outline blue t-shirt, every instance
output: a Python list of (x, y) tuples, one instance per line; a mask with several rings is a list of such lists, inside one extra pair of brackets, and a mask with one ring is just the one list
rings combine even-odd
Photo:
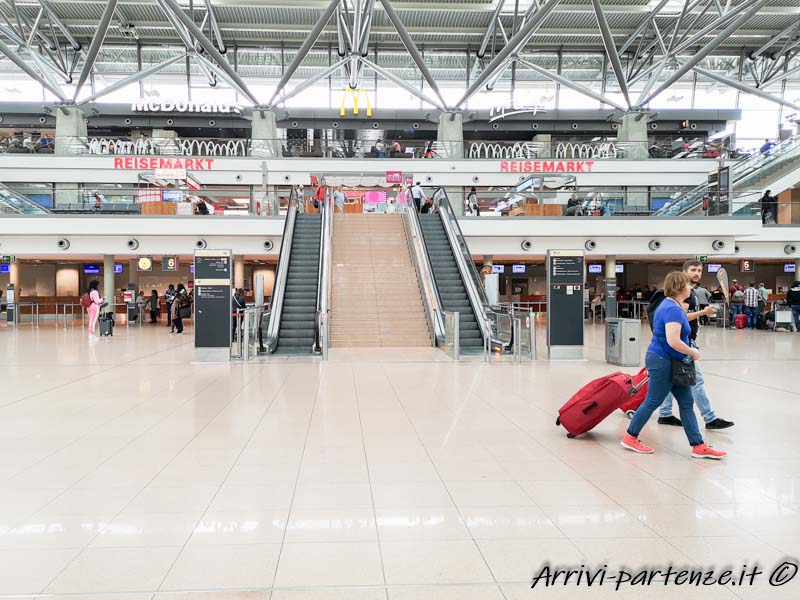
[(653, 319), (653, 336), (650, 344), (647, 350), (654, 352), (664, 358), (671, 359), (682, 360), (686, 355), (676, 351), (668, 344), (666, 336), (666, 323), (681, 323), (681, 331), (680, 338), (685, 344), (690, 345), (690, 338), (691, 328), (686, 314), (682, 308), (678, 303), (670, 298), (665, 298), (658, 307), (655, 312)]

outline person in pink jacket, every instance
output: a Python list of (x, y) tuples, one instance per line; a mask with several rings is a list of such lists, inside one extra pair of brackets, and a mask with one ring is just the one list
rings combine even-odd
[(88, 320), (88, 327), (89, 339), (92, 339), (96, 337), (95, 330), (99, 315), (100, 307), (103, 302), (103, 299), (98, 290), (99, 284), (99, 280), (92, 280), (89, 284), (87, 293), (91, 302), (87, 308)]

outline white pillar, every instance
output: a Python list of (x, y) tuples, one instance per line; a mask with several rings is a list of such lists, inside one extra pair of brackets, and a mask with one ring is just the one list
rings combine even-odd
[(87, 120), (84, 114), (79, 108), (73, 106), (71, 107), (58, 107), (56, 110), (56, 124), (55, 155), (68, 155), (73, 153), (77, 153), (80, 148), (85, 148), (88, 139), (87, 126)]
[(128, 289), (128, 284), (134, 284), (134, 290), (138, 291), (139, 274), (138, 273), (138, 259), (132, 257), (129, 261), (128, 274), (126, 284), (126, 289)]
[(234, 271), (233, 284), (235, 288), (245, 288), (245, 271), (244, 256), (234, 256)]
[(281, 145), (278, 140), (278, 136), (275, 113), (273, 111), (264, 109), (254, 109), (252, 114), (251, 137), (251, 156), (261, 158), (279, 158), (281, 155)]
[(648, 143), (647, 116), (640, 113), (626, 113), (622, 118), (622, 122), (618, 131), (617, 138), (626, 159), (638, 160), (649, 158)]
[(611, 256), (606, 256), (605, 263), (605, 273), (604, 275), (606, 279), (616, 279), (616, 256)]
[(795, 281), (800, 280), (800, 259), (796, 259), (795, 262), (795, 272), (794, 277)]
[(9, 264), (9, 283), (14, 285), (15, 293), (18, 299), (20, 292), (20, 280), (19, 263), (15, 262)]
[(110, 304), (114, 303), (115, 293), (114, 255), (104, 255), (103, 278), (103, 295)]
[[(463, 126), (463, 117), (461, 112), (445, 112), (440, 115), (437, 130), (437, 139), (438, 145), (435, 150), (438, 158), (453, 159), (462, 159), (464, 155)], [(457, 216), (464, 216), (464, 201), (465, 195), (463, 187), (446, 187), (445, 190), (448, 196), (452, 209)], [(433, 181), (434, 186), (438, 184)]]

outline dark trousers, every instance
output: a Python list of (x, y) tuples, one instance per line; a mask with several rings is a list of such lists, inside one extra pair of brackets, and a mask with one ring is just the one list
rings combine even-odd
[(167, 326), (170, 327), (172, 326), (172, 314), (171, 316), (172, 310), (172, 303), (167, 303)]
[(415, 197), (413, 199), (415, 207), (416, 207), (416, 211), (419, 213), (421, 209), (421, 198)]
[(182, 318), (179, 316), (172, 320), (176, 328), (178, 334), (183, 332), (183, 327)]

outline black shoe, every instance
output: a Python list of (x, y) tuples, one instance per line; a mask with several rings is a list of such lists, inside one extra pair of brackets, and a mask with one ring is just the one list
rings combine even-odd
[(676, 417), (672, 415), (666, 417), (658, 417), (658, 423), (664, 425), (678, 426), (682, 426), (682, 422)]
[(706, 429), (713, 430), (720, 430), (729, 428), (734, 426), (734, 422), (723, 420), (725, 419), (717, 418), (706, 424)]

